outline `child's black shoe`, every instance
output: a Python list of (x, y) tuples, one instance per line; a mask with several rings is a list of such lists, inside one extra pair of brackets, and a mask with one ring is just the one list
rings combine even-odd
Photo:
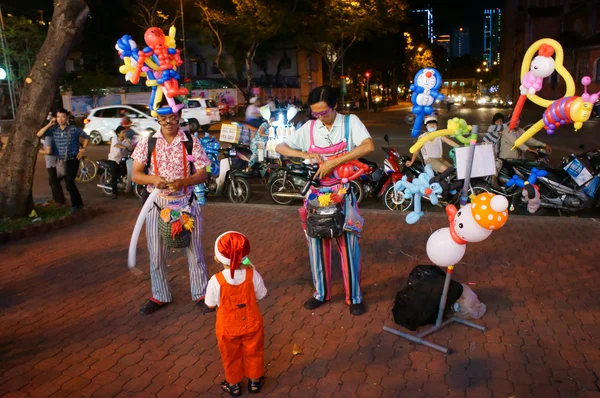
[(241, 389), (239, 384), (240, 383), (231, 385), (225, 380), (221, 382), (220, 386), (223, 391), (228, 393), (232, 396), (238, 397), (241, 396)]
[(260, 377), (258, 381), (255, 382), (251, 380), (248, 381), (248, 392), (251, 394), (258, 394), (261, 390), (261, 389), (265, 382), (265, 379), (263, 375), (262, 377)]

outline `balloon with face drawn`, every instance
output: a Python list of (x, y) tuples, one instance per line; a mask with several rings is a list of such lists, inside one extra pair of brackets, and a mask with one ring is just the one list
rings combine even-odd
[(505, 197), (488, 193), (483, 193), (474, 198), (473, 202), (464, 206), (458, 211), (454, 205), (446, 206), (446, 211), (449, 217), (449, 227), (439, 229), (429, 237), (426, 248), (427, 254), (432, 263), (441, 267), (455, 266), (461, 260), (466, 250), (466, 244), (480, 242), (488, 238), (494, 230), (501, 228), (506, 222), (508, 218), (508, 201)]

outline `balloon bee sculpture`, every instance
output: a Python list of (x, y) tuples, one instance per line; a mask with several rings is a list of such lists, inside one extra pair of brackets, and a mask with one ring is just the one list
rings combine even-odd
[(548, 134), (552, 134), (556, 128), (564, 124), (570, 123), (574, 123), (575, 132), (581, 128), (584, 122), (588, 120), (592, 112), (594, 104), (598, 99), (598, 93), (589, 95), (586, 88), (591, 84), (591, 78), (585, 75), (580, 82), (584, 85), (585, 93), (580, 97), (577, 96), (565, 97), (554, 102), (546, 110), (543, 116), (544, 128), (547, 130)]

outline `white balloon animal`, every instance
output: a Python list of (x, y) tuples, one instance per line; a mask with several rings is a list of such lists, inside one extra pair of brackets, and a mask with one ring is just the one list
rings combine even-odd
[(446, 211), (449, 217), (450, 225), (435, 232), (429, 237), (426, 248), (427, 254), (432, 263), (441, 267), (453, 266), (462, 260), (466, 250), (466, 244), (480, 242), (490, 236), (493, 231), (502, 227), (507, 222), (509, 202), (505, 197), (488, 193), (482, 193), (474, 198), (472, 202), (458, 210), (452, 205), (446, 206)]

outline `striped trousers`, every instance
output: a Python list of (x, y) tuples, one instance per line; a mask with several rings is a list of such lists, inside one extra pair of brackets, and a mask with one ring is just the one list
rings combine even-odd
[(314, 297), (321, 301), (327, 301), (331, 299), (331, 251), (332, 241), (335, 239), (338, 247), (338, 251), (340, 255), (342, 272), (344, 283), (346, 304), (357, 304), (362, 302), (362, 292), (360, 287), (361, 271), (361, 262), (359, 238), (356, 234), (344, 232), (342, 235), (333, 239), (323, 239), (307, 237), (309, 250), (309, 256), (313, 282), (316, 291)]
[[(150, 268), (153, 298), (161, 302), (171, 302), (172, 298), (167, 273), (167, 261), (169, 249), (163, 242), (158, 227), (159, 211), (155, 205), (146, 218), (146, 231), (150, 261)], [(201, 208), (197, 201), (193, 200), (191, 205), (193, 214), (195, 219), (195, 227), (192, 232), (190, 245), (185, 250), (188, 261), (192, 299), (195, 301), (204, 298), (208, 281), (206, 263), (205, 265), (201, 240), (202, 234), (202, 227)], [(158, 196), (155, 202), (159, 207), (163, 208), (170, 203), (174, 203)], [(189, 198), (182, 199), (187, 203)]]

